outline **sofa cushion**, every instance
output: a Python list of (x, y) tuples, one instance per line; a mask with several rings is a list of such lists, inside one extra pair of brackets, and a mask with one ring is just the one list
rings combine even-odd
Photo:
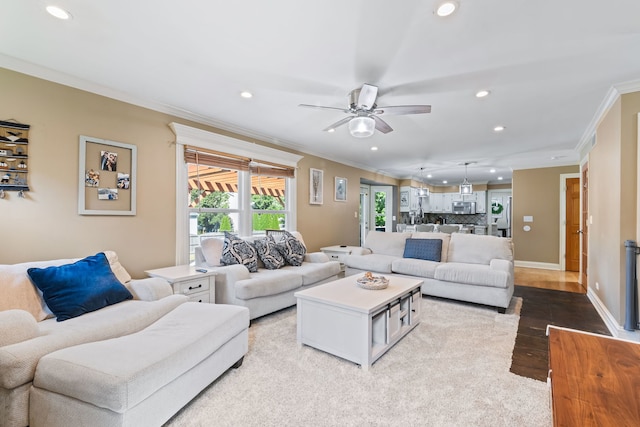
[(403, 258), (412, 258), (440, 262), (441, 258), (442, 244), (442, 240), (438, 239), (417, 239), (407, 238)]
[(60, 266), (52, 266), (44, 268), (28, 268), (27, 273), (35, 284), (43, 293), (43, 297), (51, 311), (56, 315), (57, 321), (62, 321), (115, 304), (134, 297), (115, 276), (104, 253), (99, 253), (80, 260), (74, 263)]
[(441, 264), (433, 261), (419, 259), (407, 258), (398, 258), (392, 262), (392, 272), (394, 273), (408, 275), (423, 278), (434, 278), (436, 268)]
[(263, 239), (257, 239), (253, 242), (259, 258), (263, 263), (266, 268), (271, 270), (280, 268), (285, 265), (285, 259), (279, 251), (273, 236), (268, 236)]
[(299, 288), (302, 286), (302, 275), (293, 271), (285, 269), (272, 270), (261, 269), (258, 272), (250, 274), (250, 278), (236, 281), (235, 286), (235, 295), (237, 299), (246, 300), (273, 295)]
[(34, 381), (34, 386), (117, 412), (125, 412), (200, 363), (249, 326), (249, 312), (247, 308), (228, 305), (185, 303), (146, 328), (136, 333), (108, 340), (94, 342), (60, 350), (43, 357), (38, 366)]
[(224, 265), (240, 264), (245, 266), (250, 272), (254, 272), (258, 271), (256, 250), (251, 244), (231, 233), (224, 231), (225, 235), (221, 261)]
[(373, 253), (368, 255), (349, 255), (345, 257), (345, 263), (348, 267), (361, 270), (385, 273), (392, 273), (392, 264), (394, 260), (399, 259), (399, 257), (389, 255), (385, 255)]
[(38, 267), (42, 268), (50, 266), (67, 264), (77, 261), (77, 259), (59, 259), (55, 260), (36, 262), (32, 262), (10, 265), (0, 265), (0, 310), (19, 309), (29, 312), (37, 321), (41, 321), (47, 318), (53, 316), (41, 296), (41, 293), (28, 277), (27, 270), (32, 267)]
[(277, 248), (288, 264), (295, 266), (299, 266), (303, 263), (306, 252), (306, 248), (304, 244), (293, 235), (287, 231), (283, 231), (283, 236), (281, 241), (277, 244)]
[(0, 347), (2, 347), (28, 340), (39, 335), (38, 324), (32, 315), (25, 310), (9, 309), (11, 310), (0, 311)]
[(398, 257), (402, 257), (404, 252), (406, 238), (412, 237), (410, 232), (400, 232), (390, 233), (372, 230), (370, 230), (366, 237), (364, 247), (368, 248), (375, 254), (388, 255)]
[(224, 239), (217, 237), (212, 237), (204, 239), (200, 242), (201, 250), (206, 262), (210, 266), (219, 266), (223, 265), (221, 259), (224, 246)]
[(336, 275), (340, 272), (340, 263), (337, 261), (330, 261), (326, 262), (314, 263), (305, 262), (300, 266), (288, 266), (284, 267), (284, 270), (288, 270), (301, 276), (302, 280), (302, 286), (311, 285)]
[(117, 337), (135, 332), (151, 324), (168, 312), (187, 301), (187, 297), (183, 295), (172, 295), (160, 300), (151, 302), (134, 300), (129, 300), (62, 322), (56, 322), (53, 318), (42, 321), (38, 323), (40, 335), (32, 339), (0, 348), (0, 387), (7, 389), (13, 389), (32, 380), (39, 360), (44, 355), (60, 349), (84, 343)]
[(442, 262), (447, 262), (449, 244), (451, 236), (452, 235), (447, 233), (433, 232), (414, 232), (410, 235), (412, 239), (440, 239), (442, 242), (442, 248), (440, 260)]
[(434, 278), (438, 280), (482, 286), (501, 288), (507, 288), (510, 284), (510, 276), (508, 272), (499, 270), (492, 269), (489, 265), (450, 262), (445, 264), (441, 264), (436, 268)]
[(116, 277), (121, 283), (126, 284), (132, 280), (131, 276), (121, 264), (115, 251), (103, 251), (109, 263), (110, 267), (112, 271)]
[(513, 255), (511, 239), (493, 236), (480, 235), (457, 233), (451, 235), (449, 247), (448, 262), (464, 263), (483, 264), (488, 265), (492, 259), (501, 259), (511, 261), (513, 260)]

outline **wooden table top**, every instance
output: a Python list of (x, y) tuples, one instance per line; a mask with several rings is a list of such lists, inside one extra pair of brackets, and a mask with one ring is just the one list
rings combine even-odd
[(605, 427), (640, 426), (640, 343), (626, 341), (610, 337), (572, 330), (549, 327), (549, 361), (552, 392), (554, 426), (594, 426)]

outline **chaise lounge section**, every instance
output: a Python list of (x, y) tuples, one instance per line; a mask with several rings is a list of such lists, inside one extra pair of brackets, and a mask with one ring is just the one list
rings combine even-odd
[[(169, 283), (160, 278), (132, 279), (119, 262), (115, 252), (105, 251), (109, 280), (117, 287), (125, 289), (130, 298), (95, 309), (62, 321), (62, 315), (53, 315), (43, 296), (29, 278), (30, 270), (43, 271), (49, 268), (61, 269), (76, 265), (90, 258), (101, 259), (98, 255), (81, 260), (65, 259), (0, 266), (0, 427), (78, 425), (47, 407), (51, 402), (72, 401), (77, 405), (84, 399), (96, 404), (89, 410), (82, 410), (92, 420), (99, 420), (93, 416), (107, 410), (109, 398), (123, 398), (121, 392), (126, 386), (136, 390), (137, 396), (125, 395), (128, 403), (110, 416), (108, 424), (88, 422), (83, 425), (137, 425), (130, 422), (141, 409), (160, 424), (184, 406), (184, 396), (195, 396), (219, 375), (241, 359), (248, 349), (249, 312), (243, 307), (189, 303), (186, 296), (173, 294)], [(98, 376), (98, 369), (111, 369), (111, 381), (121, 381), (117, 396), (96, 397), (82, 390)], [(106, 277), (84, 270), (82, 275), (89, 289)], [(172, 390), (182, 397), (160, 402), (154, 397), (162, 389)], [(214, 364), (206, 372), (196, 374), (194, 370), (205, 363)], [(104, 389), (102, 384), (92, 389), (94, 395)], [(55, 393), (56, 397), (39, 398), (48, 392)], [(135, 378), (150, 378), (154, 380), (135, 382)], [(72, 411), (65, 416), (81, 416)], [(69, 407), (62, 405), (55, 410), (64, 410)], [(198, 377), (198, 382), (188, 378), (194, 375)], [(100, 348), (99, 355), (90, 350)]]

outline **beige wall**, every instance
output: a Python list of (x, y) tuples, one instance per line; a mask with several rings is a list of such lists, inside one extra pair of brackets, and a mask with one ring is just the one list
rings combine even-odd
[[(0, 263), (5, 264), (47, 259), (81, 257), (108, 249), (115, 250), (124, 265), (134, 277), (143, 277), (146, 269), (175, 264), (175, 158), (174, 135), (167, 125), (173, 121), (228, 135), (229, 133), (129, 104), (0, 68), (0, 120), (12, 119), (31, 125), (29, 151), (29, 191), (25, 199), (19, 199), (16, 192), (8, 192), (7, 197), (0, 200), (0, 220), (1, 228)], [(360, 177), (397, 186), (397, 180), (300, 153), (305, 156), (298, 171), (298, 227), (311, 251), (328, 244), (358, 244), (358, 219), (353, 216), (358, 210)], [(81, 216), (77, 214), (78, 192), (78, 151), (80, 135), (137, 145), (138, 150), (137, 199), (137, 214), (133, 216)], [(309, 205), (309, 167), (324, 169), (324, 204), (320, 206)], [(348, 202), (333, 202), (333, 180), (335, 176), (348, 178)], [(273, 146), (250, 138), (242, 138), (251, 141)]]
[[(559, 264), (560, 208), (560, 174), (578, 173), (580, 168), (576, 165), (563, 167), (517, 170), (513, 172), (512, 189), (513, 204), (512, 233), (516, 260), (535, 263)], [(533, 216), (533, 223), (524, 224), (523, 216)], [(532, 229), (526, 233), (523, 229), (524, 225), (529, 225)]]
[(596, 130), (596, 144), (588, 155), (589, 175), (589, 213), (593, 222), (589, 229), (588, 283), (590, 290), (596, 294), (620, 325), (624, 325), (625, 309), (625, 267), (626, 263), (624, 241), (636, 239), (637, 231), (637, 140), (637, 114), (640, 110), (640, 92), (621, 96), (601, 120)]

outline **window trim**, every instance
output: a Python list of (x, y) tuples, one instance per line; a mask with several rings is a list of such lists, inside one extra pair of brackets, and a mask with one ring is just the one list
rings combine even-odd
[[(187, 145), (255, 159), (259, 161), (270, 162), (296, 168), (303, 156), (268, 147), (227, 136), (214, 133), (172, 122), (169, 126), (176, 136), (175, 148), (176, 152), (176, 228), (175, 232), (176, 246), (175, 258), (177, 265), (189, 264), (189, 208), (185, 205), (188, 195), (187, 187), (188, 172), (184, 157), (184, 146)], [(290, 216), (287, 226), (288, 230), (297, 230), (297, 184), (296, 176), (287, 180), (287, 205)], [(239, 230), (252, 230), (252, 215), (240, 215)], [(248, 172), (239, 175), (239, 186), (244, 189), (246, 185), (251, 185)], [(250, 206), (251, 198), (250, 192), (244, 191), (241, 194), (241, 206)]]

